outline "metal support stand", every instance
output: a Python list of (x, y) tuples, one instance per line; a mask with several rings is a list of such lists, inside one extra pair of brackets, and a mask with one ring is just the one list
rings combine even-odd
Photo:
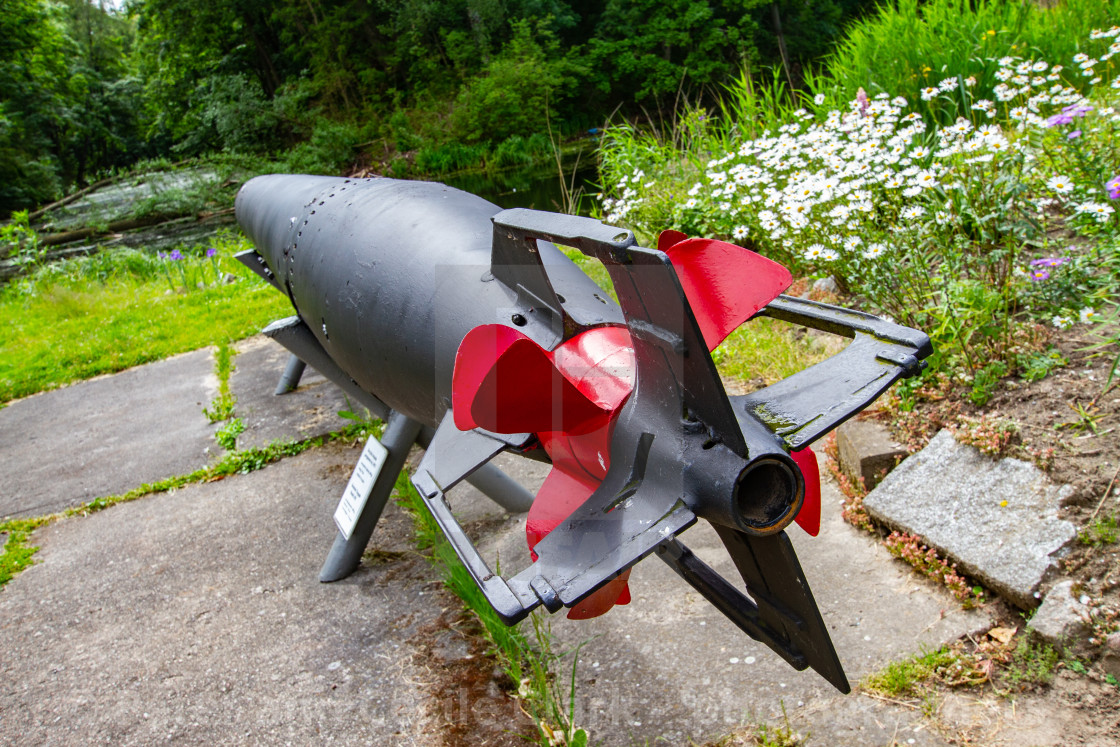
[[(412, 444), (417, 443), (427, 449), (435, 432), (395, 411), (390, 411), (386, 428), (381, 440), (388, 453), (386, 462), (375, 481), (349, 541), (340, 532), (336, 537), (319, 576), (321, 582), (328, 583), (345, 578), (356, 570), (406, 460)], [(512, 513), (520, 513), (528, 510), (534, 499), (533, 494), (491, 463), (485, 463), (465, 479), (469, 483), (504, 509)]]
[(292, 352), (289, 357), (284, 371), (280, 379), (274, 395), (282, 395), (297, 389), (307, 364)]
[(387, 427), (380, 441), (388, 453), (385, 463), (374, 483), (369, 496), (349, 540), (339, 533), (321, 569), (319, 579), (324, 583), (336, 581), (346, 577), (356, 570), (371, 536), (408, 456), (410, 448), (417, 438), (421, 428), (421, 424), (393, 411), (389, 415)]
[(534, 495), (492, 463), (486, 463), (466, 478), (466, 481), (509, 513), (522, 513), (528, 511), (534, 499)]

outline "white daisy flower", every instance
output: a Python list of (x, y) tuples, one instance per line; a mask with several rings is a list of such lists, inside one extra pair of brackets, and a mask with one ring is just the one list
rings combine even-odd
[(1073, 187), (1073, 182), (1066, 176), (1061, 175), (1050, 178), (1047, 182), (1047, 185), (1050, 189), (1059, 194), (1065, 194), (1070, 192)]

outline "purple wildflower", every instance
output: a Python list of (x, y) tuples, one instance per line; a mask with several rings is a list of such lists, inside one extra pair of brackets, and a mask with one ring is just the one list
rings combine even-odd
[(217, 255), (217, 251), (215, 247), (209, 247), (206, 252), (206, 258), (212, 258)]
[(1063, 108), (1062, 112), (1071, 115), (1074, 117), (1083, 117), (1090, 112), (1094, 110), (1094, 107), (1084, 104), (1072, 104)]
[(1117, 175), (1107, 182), (1105, 186), (1108, 191), (1108, 198), (1114, 200), (1120, 199), (1120, 175)]
[(1045, 122), (1045, 127), (1050, 128), (1071, 123), (1074, 119), (1070, 114), (1060, 113), (1050, 116)]
[(1028, 263), (1033, 267), (1058, 267), (1070, 261), (1070, 258), (1066, 257), (1046, 257), (1032, 260)]
[(1067, 139), (1072, 140), (1080, 137), (1082, 133), (1081, 129), (1071, 131), (1067, 136)]
[(175, 249), (170, 253), (169, 257), (171, 260), (176, 261), (183, 259), (181, 252), (177, 249)]
[(1045, 281), (1050, 277), (1050, 273), (1044, 269), (1036, 269), (1031, 272), (1030, 276), (1032, 281), (1037, 282)]
[(856, 98), (861, 116), (866, 116), (869, 105), (868, 97), (866, 92), (861, 86), (857, 92)]

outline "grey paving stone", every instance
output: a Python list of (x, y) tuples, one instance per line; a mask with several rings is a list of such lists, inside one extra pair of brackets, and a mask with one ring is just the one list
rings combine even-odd
[(1073, 488), (1055, 485), (1034, 465), (1015, 459), (993, 460), (972, 447), (959, 444), (948, 431), (942, 431), (920, 452), (907, 459), (863, 500), (872, 517), (895, 529), (915, 534), (956, 562), (959, 568), (1023, 609), (1036, 605), (1034, 594), (1055, 556), (1077, 533), (1074, 525), (1058, 518), (1059, 503)]
[(36, 562), (0, 591), (0, 745), (298, 744), (430, 745), (437, 736), (425, 727), (434, 705), (426, 698), (425, 672), (413, 662), (416, 631), (438, 617), (448, 598), (435, 593), (437, 573), (413, 551), (411, 521), (391, 503), (377, 530), (375, 546), (399, 560), (364, 566), (349, 579), (328, 585), (318, 583), (318, 568), (337, 531), (330, 517), (359, 450), (336, 445), (288, 459), (261, 471), (122, 504), (87, 517), (66, 519), (35, 533)]
[(201, 412), (217, 391), (211, 349), (203, 349), (15, 401), (0, 412), (0, 517), (22, 517), (52, 513), (103, 496), (122, 493), (141, 484), (200, 469), (220, 451), (213, 436), (216, 429)]
[(841, 466), (848, 475), (854, 478), (863, 478), (865, 486), (869, 489), (874, 487), (879, 481), (880, 476), (890, 472), (907, 453), (905, 449), (891, 438), (889, 431), (886, 427), (876, 422), (864, 420), (850, 420), (837, 428), (837, 447)]
[(1042, 603), (1030, 620), (1030, 627), (1048, 642), (1060, 647), (1083, 634), (1087, 626), (1086, 608), (1073, 593), (1073, 580), (1066, 580), (1055, 585), (1046, 595)]

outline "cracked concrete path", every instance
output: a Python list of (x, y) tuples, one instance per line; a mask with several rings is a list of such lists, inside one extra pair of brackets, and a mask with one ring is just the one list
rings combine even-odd
[(346, 483), (357, 449), (333, 445), (285, 460), (260, 471), (116, 506), (90, 516), (62, 520), (36, 533), (37, 561), (0, 591), (0, 744), (190, 744), (265, 743), (429, 744), (423, 724), (424, 674), (412, 665), (412, 638), (439, 614), (434, 571), (411, 551), (411, 521), (392, 505), (378, 527), (378, 548), (395, 553), (393, 562), (364, 566), (348, 580), (325, 586), (317, 581), (317, 567), (334, 537), (333, 505)]
[[(43, 516), (105, 496), (120, 494), (140, 485), (192, 472), (220, 458), (223, 451), (213, 436), (221, 424), (211, 424), (202, 411), (219, 392), (211, 347), (17, 400), (0, 411), (0, 518)], [(240, 448), (263, 445), (277, 439), (297, 440), (327, 433), (346, 424), (336, 413), (349, 408), (342, 393), (309, 367), (298, 390), (278, 398), (272, 395), (289, 355), (280, 345), (260, 335), (238, 342), (230, 384), (237, 401), (236, 414), (247, 426), (237, 442)]]
[(216, 429), (201, 412), (218, 391), (211, 349), (203, 349), (17, 400), (0, 410), (0, 509), (0, 518), (38, 516), (53, 513), (106, 495), (120, 494), (141, 484), (191, 472), (205, 465), (217, 447), (213, 434)]
[[(257, 742), (262, 743), (431, 744), (451, 713), (439, 713), (414, 654), (418, 638), (449, 606), (432, 570), (412, 552), (410, 523), (390, 504), (370, 548), (377, 551), (355, 576), (333, 585), (318, 584), (317, 573), (335, 532), (331, 517), (359, 450), (335, 443), (247, 474), (138, 500), (93, 515), (62, 520), (33, 534), (37, 563), (0, 590), (0, 744)], [(654, 557), (639, 564), (632, 575), (633, 604), (582, 624), (554, 615), (551, 627), (561, 650), (580, 645), (576, 719), (602, 744), (676, 743), (718, 736), (747, 721), (781, 722), (783, 706), (794, 729), (812, 735), (809, 745), (944, 744), (924, 726), (919, 713), (861, 695), (841, 696), (812, 672), (798, 673), (733, 627)], [(872, 541), (839, 521), (837, 492), (826, 486), (824, 528), (816, 540), (791, 530), (806, 573), (849, 675), (853, 680), (885, 663), (984, 626), (983, 618), (962, 614), (948, 594), (911, 576)], [(121, 403), (117, 412), (98, 411), (89, 397), (90, 418), (119, 425), (113, 449), (125, 453), (158, 439), (178, 412), (198, 414), (211, 394), (196, 384), (213, 374), (206, 350), (21, 401), (30, 423), (63, 416), (93, 383), (104, 389), (102, 402)], [(7, 472), (46, 470), (22, 495), (42, 489), (61, 507), (97, 496), (49, 479), (101, 445), (43, 425), (34, 450), (0, 449)], [(453, 504), (488, 555), (499, 554), (506, 574), (527, 562), (523, 515), (511, 517), (465, 485), (451, 493)], [(238, 393), (251, 421), (277, 416), (282, 430), (296, 434), (310, 420), (321, 423), (331, 395), (326, 384), (308, 387), (306, 402)], [(255, 341), (238, 358), (238, 380), (272, 391), (286, 356)], [(99, 494), (122, 492), (152, 478), (144, 457), (130, 462), (90, 461), (90, 475), (107, 472), (114, 482)], [(714, 534), (701, 523), (681, 538), (728, 577), (733, 572)], [(538, 486), (548, 467), (504, 456), (500, 464), (530, 488)], [(140, 379), (156, 393), (150, 413), (125, 407), (140, 400)], [(196, 383), (176, 389), (177, 375)]]
[[(550, 626), (562, 650), (578, 649), (576, 719), (606, 744), (651, 744), (661, 739), (673, 745), (715, 738), (744, 723), (782, 724), (785, 712), (794, 730), (815, 736), (809, 744), (831, 745), (946, 744), (942, 737), (927, 730), (922, 713), (857, 694), (842, 695), (812, 671), (796, 672), (764, 646), (747, 637), (654, 556), (636, 565), (629, 579), (633, 602), (590, 621), (570, 621), (557, 613)], [(875, 542), (842, 521), (839, 510), (841, 495), (829, 481), (823, 482), (822, 532), (814, 539), (795, 526), (788, 531), (851, 683), (893, 661), (988, 627), (987, 617), (978, 612), (965, 612), (945, 590), (919, 579)], [(716, 533), (702, 520), (680, 536), (683, 542), (729, 580), (739, 578)], [(483, 543), (489, 562), (499, 559), (508, 576), (524, 565), (524, 520)], [(534, 487), (544, 480), (548, 467), (523, 461), (518, 479)]]

